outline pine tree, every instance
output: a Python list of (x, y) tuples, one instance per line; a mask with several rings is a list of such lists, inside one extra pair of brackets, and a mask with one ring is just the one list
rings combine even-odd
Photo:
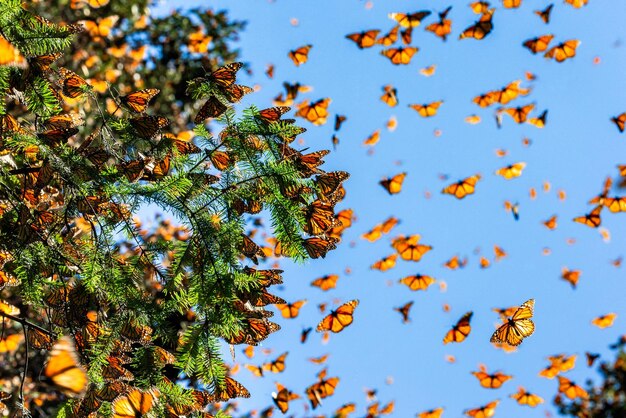
[[(343, 172), (325, 172), (319, 168), (327, 151), (304, 154), (289, 146), (304, 129), (281, 117), (289, 108), (247, 109), (238, 115), (231, 106), (253, 90), (235, 82), (242, 63), (227, 64), (178, 83), (185, 83), (185, 105), (167, 105), (180, 95), (162, 97), (151, 84), (147, 67), (144, 90), (132, 91), (139, 86), (112, 83), (102, 94), (96, 90), (97, 73), (87, 79), (59, 63), (72, 61), (64, 52), (86, 33), (79, 24), (56, 24), (24, 8), (19, 0), (0, 0), (0, 34), (16, 59), (0, 68), (0, 279), (3, 330), (0, 353), (7, 361), (0, 363), (1, 407), (25, 416), (108, 416), (125, 410), (130, 414), (149, 412), (155, 416), (210, 416), (209, 409), (220, 415), (218, 403), (249, 395), (249, 391), (232, 378), (220, 354), (222, 344), (257, 344), (280, 327), (269, 320), (268, 304), (285, 302), (267, 291), (269, 287), (282, 282), (281, 270), (256, 268), (260, 258), (268, 256), (252, 237), (249, 215), (263, 213), (269, 218), (276, 244), (273, 253), (300, 261), (324, 256), (339, 242), (342, 228), (333, 207), (344, 195), (342, 183), (349, 175)], [(162, 219), (157, 229), (146, 228), (133, 214), (150, 203), (176, 219), (177, 224)], [(200, 103), (191, 137), (181, 136), (178, 127), (186, 127), (194, 102)], [(166, 116), (155, 113), (156, 109), (181, 111)], [(82, 42), (71, 57), (90, 47)], [(134, 399), (142, 399), (140, 411), (131, 406)], [(161, 96), (161, 106), (152, 105)]]

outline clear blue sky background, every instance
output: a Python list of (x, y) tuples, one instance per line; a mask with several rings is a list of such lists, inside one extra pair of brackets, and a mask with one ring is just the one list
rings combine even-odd
[[(565, 375), (579, 383), (599, 376), (585, 365), (584, 351), (593, 351), (612, 358), (607, 346), (623, 334), (626, 317), (625, 272), (609, 264), (626, 249), (626, 215), (603, 213), (603, 225), (611, 231), (611, 243), (604, 243), (598, 231), (570, 221), (592, 209), (586, 202), (600, 192), (605, 176), (616, 176), (616, 164), (626, 164), (626, 139), (608, 119), (626, 110), (626, 56), (624, 52), (626, 3), (592, 0), (580, 10), (556, 0), (549, 26), (532, 13), (547, 6), (548, 1), (524, 0), (521, 9), (507, 11), (495, 0), (494, 32), (482, 41), (456, 39), (461, 31), (477, 19), (464, 1), (374, 1), (373, 10), (364, 9), (365, 1), (223, 0), (168, 2), (157, 8), (159, 13), (181, 6), (210, 6), (227, 9), (231, 17), (249, 22), (236, 45), (255, 74), (238, 81), (261, 85), (261, 91), (246, 98), (245, 103), (267, 108), (285, 80), (313, 86), (314, 90), (298, 99), (333, 98), (329, 110), (349, 117), (338, 135), (341, 141), (337, 151), (328, 155), (324, 170), (348, 170), (347, 197), (337, 209), (353, 208), (358, 219), (337, 249), (323, 259), (296, 266), (283, 262), (285, 285), (275, 292), (289, 301), (305, 298), (309, 301), (295, 320), (276, 319), (283, 329), (262, 343), (274, 353), (248, 360), (237, 347), (237, 361), (259, 364), (289, 350), (284, 374), (256, 378), (243, 368), (236, 377), (254, 394), (251, 399), (239, 402), (241, 412), (270, 405), (275, 380), (301, 395), (321, 368), (305, 360), (330, 352), (329, 375), (342, 378), (336, 392), (314, 413), (329, 414), (343, 403), (354, 401), (358, 406), (357, 416), (365, 415), (365, 388), (377, 388), (380, 402), (396, 401), (395, 417), (409, 417), (427, 409), (444, 406), (444, 417), (460, 417), (463, 411), (501, 398), (496, 417), (543, 417), (556, 411), (550, 403), (559, 383), (536, 375), (548, 362), (544, 357), (558, 353), (579, 354), (576, 368)], [(421, 48), (409, 66), (394, 66), (375, 49), (360, 50), (344, 35), (366, 29), (390, 30), (389, 12), (440, 11), (452, 4), (453, 35), (445, 43), (422, 28), (436, 19), (435, 13), (413, 32), (413, 45)], [(482, 109), (471, 102), (472, 97), (523, 78), (525, 70), (537, 74), (530, 96), (513, 101), (513, 106), (535, 101), (537, 110), (550, 109), (546, 129), (514, 124), (509, 117), (498, 130), (493, 119), (493, 108)], [(499, 318), (491, 309), (519, 304), (534, 297), (536, 332), (513, 354), (494, 349), (488, 341)], [(313, 335), (305, 345), (299, 344), (300, 329), (315, 325), (322, 317), (315, 306), (334, 300), (360, 299), (354, 324), (322, 346), (320, 334)], [(390, 238), (398, 234), (421, 234), (423, 242), (435, 248), (418, 263), (401, 262), (386, 274), (368, 268), (373, 262), (392, 253)], [(575, 58), (560, 64), (531, 53), (520, 45), (524, 40), (548, 33), (555, 34), (554, 43), (574, 38), (582, 40)], [(438, 193), (446, 184), (478, 172), (484, 175), (474, 194), (461, 201)], [(482, 363), (515, 377), (498, 390), (483, 389), (471, 374)], [(398, 278), (418, 273), (431, 275), (449, 285), (444, 294), (435, 285), (426, 292), (412, 292), (397, 283)], [(442, 345), (442, 337), (453, 324), (468, 310), (474, 310), (471, 335), (461, 344)], [(371, 245), (358, 236), (392, 214), (402, 222), (390, 235)], [(299, 120), (309, 131), (302, 136), (311, 149), (329, 148), (333, 123), (318, 127)], [(521, 385), (545, 398), (546, 403), (534, 409), (517, 405), (509, 396)], [(401, 194), (389, 197), (377, 181), (403, 171), (408, 172)], [(495, 169), (523, 160), (528, 164), (521, 178), (507, 181), (493, 174)], [(445, 100), (435, 118), (422, 119), (407, 104)], [(509, 256), (487, 269), (480, 270), (474, 248), (492, 260), (494, 243), (504, 248)], [(340, 274), (338, 288), (326, 293), (309, 286), (310, 281), (325, 274)], [(297, 69), (287, 57), (288, 50), (312, 43), (309, 61)], [(399, 91), (400, 106), (391, 109), (378, 100), (384, 84), (393, 84)], [(601, 330), (589, 324), (593, 317), (613, 311), (619, 315), (613, 327)], [(563, 265), (583, 271), (577, 290), (559, 278)], [(454, 254), (470, 257), (466, 268), (450, 272), (441, 265)], [(414, 300), (410, 324), (403, 324), (392, 308)], [(376, 129), (383, 130), (372, 157), (361, 142)], [(503, 208), (503, 201), (519, 202), (520, 218), (517, 222)], [(558, 229), (549, 232), (540, 222), (557, 213)], [(398, 116), (399, 128), (391, 134), (383, 125), (392, 114)], [(436, 75), (426, 79), (417, 70), (436, 63)], [(290, 413), (304, 417), (303, 400), (292, 402)], [(480, 114), (484, 122), (474, 126), (463, 121), (468, 114)], [(276, 65), (273, 81), (263, 74), (268, 63)], [(550, 194), (540, 190), (545, 179), (553, 185)], [(498, 159), (494, 149), (505, 148), (510, 155)], [(557, 189), (568, 192), (565, 202), (557, 200)], [(528, 198), (531, 186), (539, 190), (536, 201)], [(455, 364), (445, 362), (447, 353), (456, 356)], [(531, 147), (522, 146), (524, 136), (532, 140)], [(444, 302), (452, 306), (449, 314), (441, 310)], [(289, 23), (294, 16), (301, 23), (296, 28)], [(553, 251), (548, 257), (541, 254), (545, 246)], [(435, 128), (444, 132), (439, 138), (432, 135)], [(431, 200), (423, 197), (426, 190), (433, 192)], [(451, 176), (442, 182), (439, 173)], [(392, 375), (393, 385), (384, 383)], [(567, 246), (568, 237), (577, 241)]]

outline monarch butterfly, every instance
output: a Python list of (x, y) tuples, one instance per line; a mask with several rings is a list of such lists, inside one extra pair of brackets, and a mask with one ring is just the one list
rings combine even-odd
[(465, 122), (475, 125), (481, 122), (481, 120), (480, 116), (473, 114), (475, 115), (471, 115), (465, 118)]
[(349, 173), (342, 171), (335, 171), (317, 175), (314, 181), (318, 194), (319, 198), (323, 200), (331, 200), (333, 196), (340, 188), (342, 182), (346, 180), (350, 177)]
[(526, 162), (518, 162), (520, 163), (515, 163), (499, 169), (495, 171), (495, 174), (503, 177), (504, 179), (509, 180), (522, 175), (522, 171), (526, 166)]
[(495, 103), (498, 102), (501, 95), (500, 92), (495, 91), (491, 91), (473, 98), (472, 101), (479, 106), (484, 108), (490, 106)]
[(547, 116), (548, 110), (544, 110), (538, 117), (529, 118), (526, 122), (538, 128), (543, 128), (545, 125), (547, 118)]
[(615, 197), (611, 198), (607, 197), (602, 200), (602, 204), (606, 207), (612, 212), (615, 213), (622, 212), (626, 212), (626, 197)]
[(534, 54), (545, 51), (551, 41), (554, 37), (554, 35), (550, 34), (549, 35), (545, 35), (537, 37), (524, 41), (523, 46), (528, 49)]
[(65, 130), (73, 128), (80, 126), (84, 124), (84, 121), (80, 114), (74, 113), (67, 113), (53, 116), (46, 120), (44, 124), (45, 128), (49, 130), (59, 129), (60, 130)]
[(37, 134), (38, 138), (47, 143), (51, 146), (56, 146), (63, 142), (67, 140), (78, 133), (78, 129), (74, 128), (70, 128), (66, 129), (57, 128), (42, 132)]
[(549, 50), (543, 56), (547, 58), (552, 58), (560, 63), (575, 56), (577, 47), (581, 44), (579, 40), (568, 40), (555, 46)]
[(598, 228), (601, 224), (601, 219), (600, 214), (603, 208), (603, 205), (598, 205), (600, 206), (595, 207), (591, 212), (582, 216), (576, 217), (572, 220), (592, 228)]
[(403, 237), (403, 236), (396, 238), (392, 241), (392, 247), (395, 249), (402, 259), (409, 261), (413, 261), (417, 262), (421, 260), (422, 256), (434, 248), (429, 245), (418, 244), (421, 235), (413, 235), (409, 237)]
[(356, 43), (359, 49), (369, 48), (376, 44), (376, 39), (381, 30), (369, 30), (367, 31), (363, 31), (358, 33), (354, 33), (346, 35), (346, 38)]
[(128, 340), (133, 343), (140, 343), (144, 345), (150, 342), (153, 330), (150, 326), (146, 325), (142, 325), (134, 321), (129, 321), (124, 323), (120, 330), (120, 335)]
[(85, 392), (88, 382), (86, 371), (80, 366), (72, 340), (68, 337), (63, 337), (56, 342), (52, 348), (48, 361), (44, 369), (45, 376), (51, 379), (55, 385), (63, 389), (73, 396), (80, 396)]
[(401, 26), (397, 25), (396, 25), (386, 34), (376, 40), (376, 43), (385, 46), (389, 46), (393, 44), (397, 41), (399, 28)]
[(626, 123), (626, 112), (623, 113), (617, 116), (611, 118), (611, 121), (616, 124), (617, 127), (620, 133), (623, 133), (625, 129)]
[(148, 413), (152, 409), (161, 393), (155, 387), (146, 391), (135, 389), (124, 395), (117, 397), (112, 403), (113, 418), (134, 418), (138, 416), (142, 416)]
[(280, 326), (277, 324), (264, 319), (251, 318), (247, 318), (243, 320), (241, 331), (236, 335), (232, 336), (226, 340), (230, 344), (236, 345), (239, 344), (258, 345), (259, 342), (267, 338), (270, 334), (279, 330)]
[(569, 4), (575, 8), (580, 8), (588, 4), (588, 0), (564, 0), (565, 2), (565, 3)]
[(295, 115), (303, 118), (317, 126), (325, 124), (327, 120), (328, 114), (327, 108), (331, 101), (331, 98), (324, 98), (310, 104), (308, 100), (304, 101), (297, 106), (297, 111)]
[(217, 387), (216, 388), (213, 394), (213, 398), (217, 401), (227, 401), (231, 399), (239, 397), (248, 398), (250, 397), (250, 392), (240, 383), (235, 380), (232, 377), (228, 376), (224, 379), (224, 384)]
[(281, 116), (290, 110), (290, 108), (285, 106), (278, 106), (274, 107), (268, 108), (259, 111), (258, 116), (262, 121), (267, 122), (275, 122), (279, 120)]
[(321, 235), (335, 225), (334, 212), (333, 205), (316, 200), (309, 204), (304, 214), (306, 222), (303, 229), (307, 234), (317, 236)]
[(325, 275), (316, 279), (311, 282), (311, 286), (318, 287), (323, 291), (327, 291), (333, 288), (336, 288), (336, 284), (339, 278), (339, 275), (330, 274), (332, 275)]
[(459, 343), (465, 340), (471, 331), (471, 327), (470, 322), (473, 314), (472, 310), (463, 315), (457, 322), (446, 334), (443, 339), (443, 343), (446, 344), (453, 342)]
[(518, 392), (510, 395), (511, 398), (516, 400), (520, 405), (527, 405), (533, 408), (538, 405), (544, 403), (544, 399), (539, 396), (526, 391), (523, 387), (519, 387)]
[(27, 334), (27, 339), (29, 344), (32, 348), (39, 349), (51, 350), (53, 345), (53, 340), (51, 334), (45, 333), (40, 330), (35, 328), (29, 327)]
[(141, 138), (148, 139), (152, 139), (165, 127), (169, 126), (170, 122), (168, 119), (162, 116), (141, 116), (130, 119), (129, 121), (132, 127), (135, 131)]
[(483, 406), (476, 408), (463, 411), (465, 415), (476, 418), (487, 418), (491, 417), (495, 414), (495, 410), (500, 400), (495, 400)]
[(151, 99), (159, 93), (160, 93), (160, 89), (154, 89), (145, 89), (138, 91), (132, 93), (125, 96), (120, 97), (120, 102), (136, 113), (144, 113)]
[(92, 38), (95, 42), (99, 42), (106, 38), (110, 35), (111, 31), (118, 21), (120, 16), (114, 15), (103, 18), (99, 18), (95, 20), (85, 20), (81, 22)]
[(425, 118), (427, 117), (431, 117), (437, 114), (438, 109), (443, 102), (444, 101), (436, 101), (431, 103), (422, 105), (418, 104), (410, 104), (409, 107), (417, 111), (420, 116)]
[(473, 194), (475, 190), (475, 186), (478, 180), (480, 180), (481, 176), (477, 174), (478, 175), (471, 176), (450, 185), (442, 189), (442, 194), (449, 194), (454, 196), (458, 199), (462, 199), (468, 195)]
[(299, 399), (300, 397), (299, 395), (289, 390), (278, 383), (276, 383), (277, 391), (272, 393), (272, 399), (274, 403), (279, 409), (283, 414), (287, 413), (289, 408), (289, 402), (292, 400)]
[(558, 392), (563, 394), (570, 399), (575, 399), (577, 398), (586, 399), (590, 398), (588, 392), (581, 387), (577, 385), (572, 381), (562, 376), (558, 376), (559, 384)]
[(91, 87), (84, 79), (72, 71), (65, 68), (60, 68), (59, 73), (60, 77), (59, 84), (62, 88), (63, 94), (68, 97), (74, 99), (79, 97), (86, 93)]
[(438, 13), (440, 21), (432, 23), (425, 28), (425, 30), (429, 31), (439, 37), (444, 41), (446, 41), (448, 36), (451, 32), (451, 25), (452, 21), (446, 18), (452, 7), (451, 5), (442, 12)]
[(284, 304), (278, 304), (274, 305), (280, 310), (282, 316), (287, 319), (296, 318), (299, 314), (300, 308), (308, 301), (305, 299), (299, 300), (292, 303)]
[(521, 5), (521, 0), (502, 0), (503, 6), (505, 8), (513, 9), (514, 8), (519, 8)]
[(34, 72), (42, 74), (47, 74), (51, 69), (51, 65), (63, 55), (60, 53), (54, 53), (32, 57), (27, 58), (28, 63), (30, 67)]
[(534, 332), (535, 327), (532, 320), (534, 305), (534, 299), (529, 299), (520, 306), (511, 317), (494, 332), (490, 340), (493, 343), (505, 343), (514, 346), (518, 346), (523, 340)]
[(534, 13), (541, 18), (542, 21), (547, 25), (550, 21), (550, 17), (552, 9), (554, 5), (550, 3), (545, 9), (541, 10), (535, 10)]
[(12, 334), (8, 335), (0, 340), (0, 353), (12, 353), (16, 351), (20, 346), (23, 339), (23, 334), (19, 333), (20, 334)]
[(510, 375), (506, 375), (498, 371), (492, 374), (488, 374), (485, 365), (481, 364), (479, 367), (479, 371), (471, 372), (478, 380), (481, 386), (485, 388), (493, 389), (497, 389), (501, 387), (504, 383), (513, 377)]
[(400, 192), (402, 188), (402, 185), (407, 173), (403, 172), (392, 177), (381, 180), (379, 183), (390, 195), (396, 194)]
[(585, 352), (588, 367), (592, 367), (595, 362), (600, 356), (600, 354), (599, 353), (595, 353)]
[(412, 41), (412, 33), (413, 29), (414, 28), (410, 27), (400, 32), (401, 36), (402, 42), (405, 45), (410, 45)]
[(333, 415), (335, 417), (339, 418), (343, 418), (347, 417), (350, 413), (353, 413), (356, 409), (356, 404), (354, 403), (349, 403), (343, 405), (336, 410), (335, 411)]
[(288, 55), (295, 65), (298, 66), (307, 62), (309, 52), (312, 47), (313, 46), (309, 44), (298, 48), (294, 50), (289, 51)]
[(443, 408), (437, 408), (431, 410), (425, 411), (418, 414), (418, 418), (440, 418), (444, 410)]
[(392, 413), (395, 407), (395, 401), (391, 401), (381, 408), (379, 406), (379, 402), (376, 402), (368, 406), (367, 411), (367, 417), (376, 417), (384, 415), (387, 415)]
[(570, 283), (573, 288), (576, 288), (578, 282), (580, 277), (581, 272), (577, 270), (569, 270), (568, 268), (564, 267), (562, 268), (561, 277), (562, 279)]
[(593, 319), (591, 322), (594, 325), (602, 329), (612, 326), (617, 316), (618, 315), (614, 313), (610, 313), (608, 314), (602, 315)]
[(331, 250), (335, 249), (336, 245), (337, 239), (329, 237), (325, 239), (318, 237), (313, 237), (304, 240), (303, 245), (305, 249), (311, 258), (325, 258), (326, 254)]
[(462, 260), (461, 260), (458, 255), (454, 255), (454, 256), (444, 263), (444, 267), (445, 267), (451, 270), (455, 270), (459, 268), (464, 268), (467, 264), (468, 261), (466, 257)]
[(471, 26), (467, 28), (460, 34), (459, 39), (469, 38), (473, 38), (477, 40), (481, 40), (485, 38), (493, 29), (492, 17), (495, 9), (490, 9), (483, 13), (480, 19)]
[(234, 62), (218, 68), (206, 77), (208, 81), (214, 83), (223, 88), (227, 88), (234, 84), (236, 80), (236, 74), (243, 65), (241, 62)]
[(414, 291), (423, 290), (428, 290), (426, 289), (437, 281), (433, 277), (419, 274), (414, 274), (416, 275), (407, 276), (399, 280), (399, 283), (406, 285), (410, 290)]
[(271, 362), (263, 364), (262, 369), (273, 373), (280, 373), (284, 371), (285, 369), (285, 361), (286, 357), (288, 354), (288, 352), (286, 352), (282, 354), (275, 360)]
[(323, 376), (320, 381), (310, 386), (306, 389), (307, 397), (308, 397), (312, 407), (314, 409), (321, 404), (321, 399), (323, 399), (334, 394), (335, 389), (338, 384), (340, 380), (338, 377), (333, 377), (326, 379)]
[(207, 101), (203, 105), (194, 119), (194, 123), (198, 124), (203, 122), (206, 118), (215, 118), (220, 116), (227, 110), (227, 106), (222, 103), (220, 99), (213, 95), (211, 95)]
[(414, 302), (412, 301), (407, 302), (407, 303), (400, 307), (394, 307), (393, 310), (398, 312), (402, 315), (402, 319), (403, 323), (407, 323), (411, 321), (410, 320), (409, 316), (410, 310)]
[[(397, 89), (390, 85), (385, 85), (383, 88), (384, 94), (380, 98), (384, 103), (391, 107), (395, 107), (398, 103), (397, 93)], [(626, 122), (626, 113), (624, 113), (624, 119)]]
[(431, 14), (431, 12), (426, 10), (413, 13), (389, 13), (388, 16), (391, 19), (395, 20), (401, 26), (405, 28), (410, 28), (419, 26), (423, 19)]
[(312, 327), (307, 327), (309, 328), (306, 328), (301, 331), (300, 341), (303, 345), (305, 343), (308, 337), (308, 336), (312, 330)]
[(533, 103), (524, 106), (520, 106), (513, 108), (505, 108), (499, 109), (498, 113), (504, 113), (512, 117), (515, 122), (519, 124), (526, 122), (529, 114), (534, 108), (535, 105)]
[(338, 333), (353, 322), (353, 315), (355, 308), (359, 305), (359, 300), (355, 299), (347, 302), (338, 307), (336, 310), (331, 310), (330, 314), (323, 318), (316, 327), (316, 331), (320, 332), (325, 331), (330, 331), (334, 333)]
[(396, 48), (391, 48), (381, 51), (382, 56), (387, 56), (393, 65), (405, 65), (409, 64), (413, 55), (419, 51), (419, 48), (415, 47), (400, 47)]
[(395, 267), (398, 254), (395, 254), (395, 253), (380, 260), (375, 262), (370, 268), (373, 269), (381, 271), (386, 271), (394, 267)]

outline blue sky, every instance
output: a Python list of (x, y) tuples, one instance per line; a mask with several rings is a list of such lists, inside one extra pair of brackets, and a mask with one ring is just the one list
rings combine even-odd
[[(337, 249), (325, 258), (298, 267), (281, 261), (286, 284), (275, 292), (289, 301), (309, 299), (296, 320), (277, 319), (283, 328), (262, 344), (274, 352), (247, 360), (237, 348), (238, 362), (259, 364), (289, 350), (285, 373), (255, 379), (245, 368), (236, 376), (254, 395), (240, 404), (241, 412), (270, 405), (275, 380), (301, 395), (321, 368), (305, 360), (329, 353), (329, 375), (342, 378), (336, 392), (314, 413), (329, 414), (345, 402), (357, 402), (357, 417), (365, 414), (364, 388), (377, 388), (380, 402), (396, 401), (395, 417), (407, 417), (431, 408), (445, 407), (444, 417), (460, 417), (463, 410), (501, 399), (496, 416), (544, 417), (547, 412), (556, 413), (550, 403), (559, 383), (536, 375), (549, 362), (544, 358), (557, 353), (578, 354), (577, 367), (565, 375), (579, 383), (598, 376), (583, 363), (585, 350), (611, 356), (607, 346), (625, 332), (624, 269), (609, 264), (626, 249), (625, 215), (603, 212), (602, 224), (611, 232), (611, 242), (604, 242), (598, 231), (570, 221), (592, 209), (586, 201), (600, 192), (605, 177), (617, 175), (616, 164), (626, 164), (626, 141), (609, 119), (626, 110), (626, 56), (624, 52), (626, 3), (592, 0), (581, 10), (556, 1), (549, 26), (532, 13), (549, 2), (524, 0), (520, 9), (506, 10), (495, 0), (494, 31), (482, 41), (458, 40), (458, 34), (477, 19), (465, 2), (418, 1), (376, 1), (370, 11), (361, 0), (284, 1), (210, 1), (216, 9), (227, 9), (232, 18), (249, 21), (236, 46), (254, 73), (238, 81), (262, 87), (241, 104), (268, 108), (286, 80), (313, 86), (313, 90), (297, 99), (333, 98), (328, 111), (348, 116), (338, 135), (342, 143), (327, 157), (323, 169), (350, 171), (346, 198), (337, 209), (352, 208), (358, 218)], [(344, 35), (367, 29), (379, 29), (385, 34), (393, 25), (388, 12), (434, 11), (413, 33), (413, 45), (421, 48), (408, 66), (395, 66), (379, 54), (380, 47), (360, 50)], [(530, 96), (511, 102), (515, 106), (535, 102), (537, 111), (550, 110), (544, 130), (506, 118), (501, 129), (495, 127), (492, 108), (482, 109), (471, 102), (472, 97), (523, 78), (527, 70), (538, 77), (521, 85), (533, 88)], [(520, 304), (535, 297), (535, 332), (516, 352), (507, 354), (490, 346), (489, 339), (499, 318), (490, 309)], [(361, 299), (352, 325), (323, 345), (319, 333), (302, 346), (298, 341), (301, 328), (315, 325), (322, 317), (316, 305), (334, 300)], [(398, 262), (396, 268), (384, 273), (368, 268), (373, 262), (393, 252), (389, 239), (399, 234), (420, 234), (423, 242), (435, 248), (418, 263)], [(560, 64), (531, 53), (520, 45), (528, 38), (553, 33), (555, 43), (574, 38), (582, 40), (575, 58)], [(515, 376), (499, 390), (481, 388), (471, 373), (480, 363)], [(303, 135), (306, 146), (316, 149), (331, 148), (332, 118), (320, 128), (301, 119), (297, 121), (309, 131)], [(438, 193), (446, 184), (477, 173), (483, 174), (474, 195), (461, 200)], [(471, 336), (461, 344), (442, 345), (443, 335), (465, 312), (474, 311)], [(434, 286), (425, 292), (412, 292), (396, 282), (402, 277), (419, 272), (447, 282), (447, 293)], [(452, 34), (446, 43), (422, 29), (451, 3)], [(399, 226), (375, 244), (358, 237), (392, 214), (402, 220)], [(508, 397), (522, 385), (547, 401), (536, 409), (520, 406)], [(390, 196), (378, 184), (382, 177), (408, 172), (401, 194)], [(445, 100), (436, 117), (422, 119), (407, 104)], [(528, 163), (522, 177), (507, 181), (493, 174), (496, 169), (520, 161)], [(325, 294), (308, 283), (324, 274), (340, 274), (339, 287)], [(506, 249), (508, 256), (485, 270), (479, 268), (475, 249), (492, 260), (494, 244)], [(286, 56), (289, 50), (312, 43), (308, 63), (296, 68)], [(391, 109), (378, 100), (386, 83), (398, 88), (400, 105)], [(613, 327), (601, 330), (589, 324), (593, 317), (610, 312), (619, 314)], [(563, 266), (583, 271), (576, 290), (559, 277)], [(413, 299), (412, 322), (404, 325), (393, 308)], [(453, 255), (469, 257), (466, 268), (451, 272), (441, 265)], [(361, 142), (378, 128), (382, 137), (370, 157)], [(516, 222), (503, 208), (503, 201), (519, 202), (520, 219)], [(313, 416), (303, 410), (304, 401), (293, 401), (289, 412), (297, 416)], [(540, 222), (557, 213), (558, 229), (549, 232)], [(384, 125), (392, 114), (399, 118), (396, 132), (388, 132)], [(436, 63), (436, 73), (428, 78), (419, 74), (419, 69)], [(476, 113), (483, 119), (479, 125), (468, 125), (463, 118)], [(273, 81), (263, 74), (270, 62), (276, 67)], [(183, 2), (165, 2), (158, 11), (183, 6)], [(185, 7), (208, 5), (202, 1), (184, 1)], [(509, 155), (498, 159), (493, 150), (505, 148)], [(560, 202), (555, 191), (565, 189), (568, 199)], [(553, 185), (549, 194), (540, 190), (545, 180)], [(537, 199), (529, 199), (529, 188), (537, 188)], [(444, 359), (449, 353), (457, 358), (452, 365)], [(533, 142), (526, 148), (521, 142), (526, 136)], [(450, 313), (443, 312), (442, 304), (450, 304)], [(291, 18), (298, 18), (299, 26), (290, 25)], [(543, 248), (551, 248), (551, 255), (542, 255)], [(392, 375), (394, 384), (384, 382)]]

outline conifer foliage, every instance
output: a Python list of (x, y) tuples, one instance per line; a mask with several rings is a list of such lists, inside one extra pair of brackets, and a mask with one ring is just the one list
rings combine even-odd
[[(222, 415), (216, 403), (250, 395), (250, 391), (233, 379), (219, 354), (224, 343), (255, 345), (280, 329), (264, 306), (285, 301), (267, 291), (269, 287), (282, 282), (281, 271), (256, 266), (267, 255), (249, 233), (249, 215), (263, 212), (270, 220), (276, 243), (275, 254), (301, 260), (325, 256), (340, 239), (341, 224), (334, 212), (334, 205), (344, 197), (345, 172), (325, 172), (319, 168), (327, 150), (305, 154), (289, 146), (304, 129), (281, 117), (289, 108), (248, 109), (238, 116), (231, 105), (253, 90), (235, 82), (241, 63), (224, 64), (186, 82), (187, 103), (198, 101), (201, 109), (191, 117), (197, 124), (186, 136), (173, 126), (187, 126), (183, 115), (156, 113), (151, 106), (160, 95), (159, 86), (146, 85), (138, 90), (119, 90), (112, 80), (102, 92), (78, 71), (60, 65), (68, 48), (85, 35), (84, 25), (53, 23), (25, 8), (19, 0), (0, 0), (0, 34), (6, 47), (15, 50), (15, 59), (0, 68), (0, 273), (2, 330), (0, 354), (6, 361), (0, 362), (0, 409), (23, 416), (140, 416), (147, 413), (166, 417)], [(133, 215), (148, 203), (175, 217), (180, 226), (163, 220), (154, 231), (146, 227)], [(97, 9), (105, 0), (71, 1)], [(164, 100), (160, 110), (171, 109)]]

